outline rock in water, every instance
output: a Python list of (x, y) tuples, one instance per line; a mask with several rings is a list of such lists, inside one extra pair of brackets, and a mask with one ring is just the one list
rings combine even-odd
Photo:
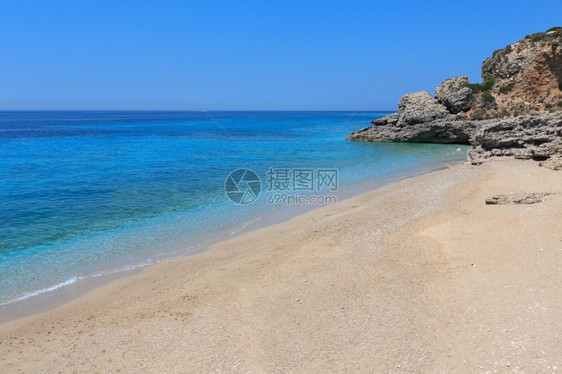
[(471, 136), (476, 128), (472, 122), (460, 120), (466, 118), (461, 116), (451, 114), (446, 107), (433, 98), (426, 90), (421, 92), (405, 94), (400, 100), (398, 106), (398, 117), (388, 116), (372, 121), (375, 126), (362, 129), (351, 133), (348, 140), (378, 141), (448, 143), (468, 144)]
[(376, 126), (380, 126), (391, 125), (391, 126), (395, 125), (398, 121), (398, 117), (395, 117), (391, 115), (388, 115), (382, 118), (376, 119), (370, 122)]
[(373, 141), (386, 142), (384, 141), (399, 142), (426, 143), (436, 143), (445, 144), (449, 143), (456, 144), (469, 144), (469, 139), (476, 130), (476, 124), (471, 121), (449, 120), (438, 120), (432, 122), (400, 127), (396, 126), (374, 126), (364, 128), (356, 132), (352, 132), (348, 138), (350, 140)]

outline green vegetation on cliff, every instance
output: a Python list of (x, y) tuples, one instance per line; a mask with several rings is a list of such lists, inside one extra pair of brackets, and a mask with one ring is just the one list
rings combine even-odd
[(486, 81), (482, 84), (478, 83), (469, 83), (465, 84), (465, 86), (471, 89), (474, 93), (483, 92), (489, 91), (494, 85), (496, 81), (496, 77), (492, 74), (488, 74), (487, 77)]

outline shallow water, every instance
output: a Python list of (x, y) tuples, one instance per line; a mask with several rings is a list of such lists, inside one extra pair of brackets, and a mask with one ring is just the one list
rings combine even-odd
[[(210, 241), (227, 237), (244, 226), (244, 222), (288, 205), (278, 196), (339, 196), (359, 185), (376, 185), (385, 180), (434, 168), (449, 162), (458, 162), (467, 158), (457, 145), (402, 144), (351, 142), (344, 140), (350, 131), (367, 126), (370, 120), (388, 113), (377, 112), (355, 114), (343, 112), (216, 112), (212, 121), (205, 113), (187, 112), (0, 112), (0, 305), (58, 288), (85, 278), (146, 265), (160, 260), (201, 250)], [(230, 172), (243, 168), (253, 170), (261, 181), (258, 199), (247, 205), (234, 204), (225, 193), (225, 182)], [(276, 180), (271, 173), (286, 170), (293, 176), (297, 168), (314, 178), (311, 191), (295, 189), (296, 179), (289, 178), (289, 190), (271, 189)], [(318, 187), (318, 170), (336, 171), (337, 185)]]

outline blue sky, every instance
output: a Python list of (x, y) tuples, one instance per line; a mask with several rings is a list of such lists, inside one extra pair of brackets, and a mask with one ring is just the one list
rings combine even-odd
[[(2, 1), (0, 8), (0, 109), (7, 110), (129, 110), (198, 110), (197, 106), (160, 69), (149, 56), (155, 56), (205, 107), (214, 110), (395, 110), (397, 101), (404, 93), (425, 90), (432, 91), (445, 78), (465, 74), (473, 81), (480, 81), (481, 62), (495, 50), (536, 32), (561, 24), (562, 1), (423, 1), (281, 1), (277, 2), (255, 1), (134, 1), (127, 2), (105, 1), (79, 2), (78, 1)], [(379, 91), (375, 90), (404, 65)], [(371, 100), (361, 105), (376, 91)]]

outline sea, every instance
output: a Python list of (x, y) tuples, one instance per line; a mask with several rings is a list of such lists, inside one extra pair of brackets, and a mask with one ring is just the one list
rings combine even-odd
[(15, 303), (98, 277), (138, 269), (167, 259), (201, 252), (211, 243), (223, 240), (253, 228), (277, 222), (304, 211), (327, 205), (396, 180), (461, 162), (466, 159), (466, 146), (452, 145), (355, 142), (346, 140), (349, 132), (368, 126), (371, 120), (384, 116), (389, 112), (257, 112), (59, 111), (0, 112), (0, 306)]

